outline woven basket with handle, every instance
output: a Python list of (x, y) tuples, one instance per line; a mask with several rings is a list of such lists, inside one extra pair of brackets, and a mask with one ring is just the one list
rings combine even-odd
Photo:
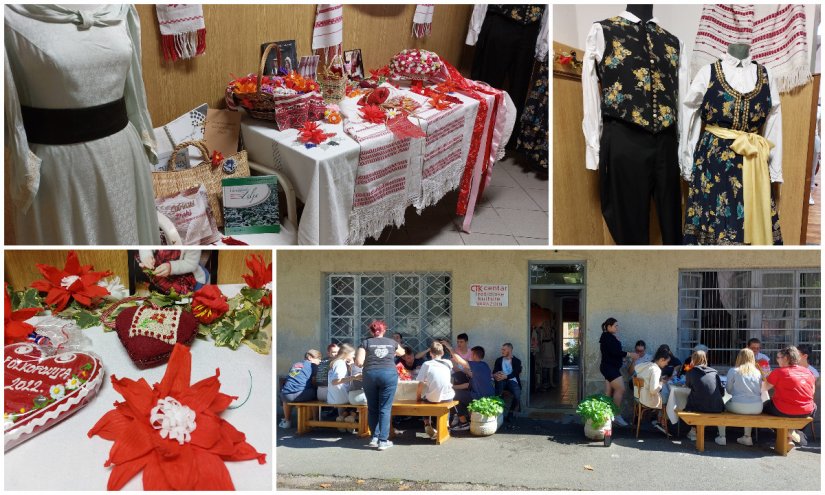
[[(213, 167), (210, 158), (210, 154), (203, 140), (187, 141), (178, 144), (174, 149), (170, 159), (168, 171), (158, 172), (153, 172), (152, 176), (155, 198), (162, 198), (172, 196), (190, 188), (203, 184), (207, 190), (209, 204), (218, 226), (223, 226), (222, 192), (221, 180), (226, 177), (249, 177), (250, 173), (246, 151), (241, 151), (223, 159), (220, 165)], [(195, 167), (183, 170), (175, 170), (175, 163), (176, 155), (183, 149), (190, 146), (196, 147), (202, 154), (204, 160)]]
[[(329, 65), (324, 65), (318, 74), (318, 82), (321, 94), (325, 103), (337, 103), (345, 97), (345, 93), (347, 80), (344, 69), (344, 63), (340, 54), (336, 54), (330, 61)], [(341, 70), (341, 76), (332, 72), (332, 67), (337, 63)]]

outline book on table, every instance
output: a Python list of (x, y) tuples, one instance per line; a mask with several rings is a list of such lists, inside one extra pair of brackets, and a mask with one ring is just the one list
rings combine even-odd
[(250, 176), (252, 177), (222, 178), (224, 221), (225, 235), (269, 233), (280, 233), (279, 205), (277, 180), (277, 176)]

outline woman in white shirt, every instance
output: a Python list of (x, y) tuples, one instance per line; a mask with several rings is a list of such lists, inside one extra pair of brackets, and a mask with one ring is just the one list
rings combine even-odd
[[(732, 396), (725, 406), (726, 410), (733, 413), (750, 415), (761, 414), (763, 405), (761, 396), (762, 374), (756, 364), (754, 353), (748, 347), (739, 351), (734, 368), (729, 369), (727, 376), (726, 392)], [(752, 427), (744, 427), (744, 435), (736, 440), (739, 444), (753, 446), (751, 435)], [(725, 427), (719, 427), (719, 437), (725, 438)]]
[[(349, 404), (349, 392), (350, 384), (354, 379), (350, 372), (350, 367), (353, 363), (355, 352), (354, 348), (348, 344), (341, 344), (338, 352), (335, 358), (329, 364), (328, 382), (327, 403), (332, 404)], [(343, 422), (355, 422), (355, 413), (343, 407), (339, 407), (336, 421)]]

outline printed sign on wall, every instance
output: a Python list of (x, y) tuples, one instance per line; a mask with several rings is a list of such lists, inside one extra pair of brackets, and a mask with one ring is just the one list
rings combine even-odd
[(508, 307), (508, 285), (484, 284), (472, 284), (470, 287), (470, 307)]

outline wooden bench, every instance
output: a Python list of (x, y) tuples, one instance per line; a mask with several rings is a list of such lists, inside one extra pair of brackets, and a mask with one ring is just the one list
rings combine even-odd
[(704, 430), (705, 426), (728, 426), (762, 428), (768, 428), (776, 430), (776, 444), (775, 449), (777, 453), (786, 456), (789, 450), (788, 439), (788, 430), (795, 430), (802, 429), (814, 419), (810, 417), (804, 418), (793, 418), (774, 416), (765, 414), (753, 415), (743, 415), (726, 412), (720, 413), (703, 413), (679, 411), (678, 416), (689, 425), (696, 427), (696, 447), (700, 452), (704, 451), (704, 443), (705, 437)]
[[(419, 402), (412, 400), (406, 401), (395, 401), (392, 407), (391, 416), (437, 417), (437, 421), (434, 427), (437, 431), (436, 444), (440, 445), (450, 438), (449, 429), (449, 413), (452, 408), (458, 405), (458, 401), (453, 400), (436, 403), (423, 402)], [(394, 430), (391, 426), (391, 435)]]
[(359, 419), (357, 426), (359, 436), (364, 437), (369, 436), (370, 432), (367, 419), (367, 405), (337, 404), (330, 404), (320, 401), (312, 401), (310, 402), (295, 402), (286, 404), (285, 410), (285, 414), (291, 414), (291, 408), (296, 408), (298, 417), (297, 430), (297, 434), (301, 435), (308, 432), (314, 428), (339, 428), (346, 427), (351, 428), (356, 425), (352, 423), (333, 421), (325, 421), (320, 419), (320, 411), (322, 407), (343, 407), (357, 410)]

